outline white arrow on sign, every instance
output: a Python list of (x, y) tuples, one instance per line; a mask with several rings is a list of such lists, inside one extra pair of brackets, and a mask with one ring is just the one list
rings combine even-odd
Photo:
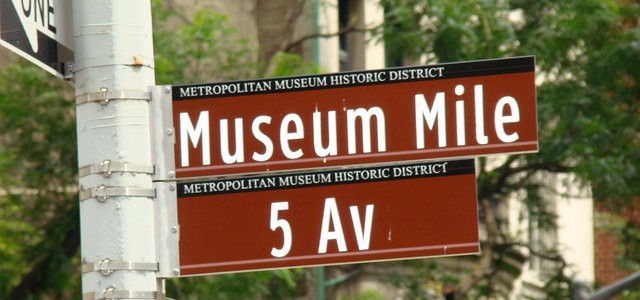
[(56, 31), (54, 19), (55, 8), (53, 4), (54, 0), (26, 0), (12, 0), (12, 2), (16, 11), (31, 47), (34, 52), (38, 53), (39, 45), (37, 35), (38, 31), (39, 31), (54, 39), (56, 38)]

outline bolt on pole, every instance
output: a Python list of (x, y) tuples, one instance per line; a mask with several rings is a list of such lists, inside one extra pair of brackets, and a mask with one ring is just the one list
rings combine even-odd
[(154, 206), (155, 190), (151, 179), (154, 171), (151, 146), (150, 99), (149, 87), (155, 86), (152, 28), (150, 1), (108, 0), (73, 1), (74, 47), (75, 57), (73, 71), (76, 89), (79, 179), (80, 193), (82, 275), (83, 299), (164, 299), (163, 281), (157, 277), (158, 261), (155, 245)]

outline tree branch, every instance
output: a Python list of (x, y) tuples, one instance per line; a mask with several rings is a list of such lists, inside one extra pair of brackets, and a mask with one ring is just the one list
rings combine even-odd
[(314, 33), (303, 36), (292, 42), (288, 44), (283, 48), (285, 52), (290, 52), (292, 49), (297, 47), (304, 42), (311, 39), (318, 38), (329, 38), (342, 35), (343, 34), (355, 32), (366, 32), (374, 29), (358, 28), (353, 25), (354, 24), (350, 24), (339, 31), (332, 33)]
[(499, 237), (499, 229), (496, 221), (496, 217), (493, 213), (490, 201), (486, 198), (481, 198), (479, 201), (484, 213), (484, 221), (487, 233), (487, 241), (485, 242), (486, 246), (482, 252), (478, 265), (475, 271), (473, 272), (467, 277), (461, 281), (458, 289), (461, 295), (467, 294), (476, 284), (478, 282), (484, 278), (488, 272), (487, 270), (491, 270), (493, 254), (494, 254), (494, 245), (496, 244)]

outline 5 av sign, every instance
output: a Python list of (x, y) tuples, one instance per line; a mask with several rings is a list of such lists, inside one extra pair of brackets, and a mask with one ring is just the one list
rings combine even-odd
[(65, 64), (73, 61), (73, 40), (71, 8), (71, 0), (0, 0), (1, 5), (0, 10), (0, 44), (33, 62), (37, 65), (59, 77), (63, 77), (65, 72)]
[(479, 249), (474, 160), (453, 161), (329, 170), (301, 173), (282, 173), (265, 176), (253, 176), (178, 183), (178, 220), (180, 225), (179, 266), (181, 276), (292, 267), (478, 253)]

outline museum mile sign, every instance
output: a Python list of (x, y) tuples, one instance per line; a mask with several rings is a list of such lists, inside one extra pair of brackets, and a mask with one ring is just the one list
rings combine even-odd
[(267, 79), (173, 87), (173, 116), (177, 134), (175, 148), (177, 178), (184, 178), (365, 164), (475, 156), (501, 153), (534, 152), (538, 150), (536, 115), (534, 57), (512, 58), (405, 68)]

